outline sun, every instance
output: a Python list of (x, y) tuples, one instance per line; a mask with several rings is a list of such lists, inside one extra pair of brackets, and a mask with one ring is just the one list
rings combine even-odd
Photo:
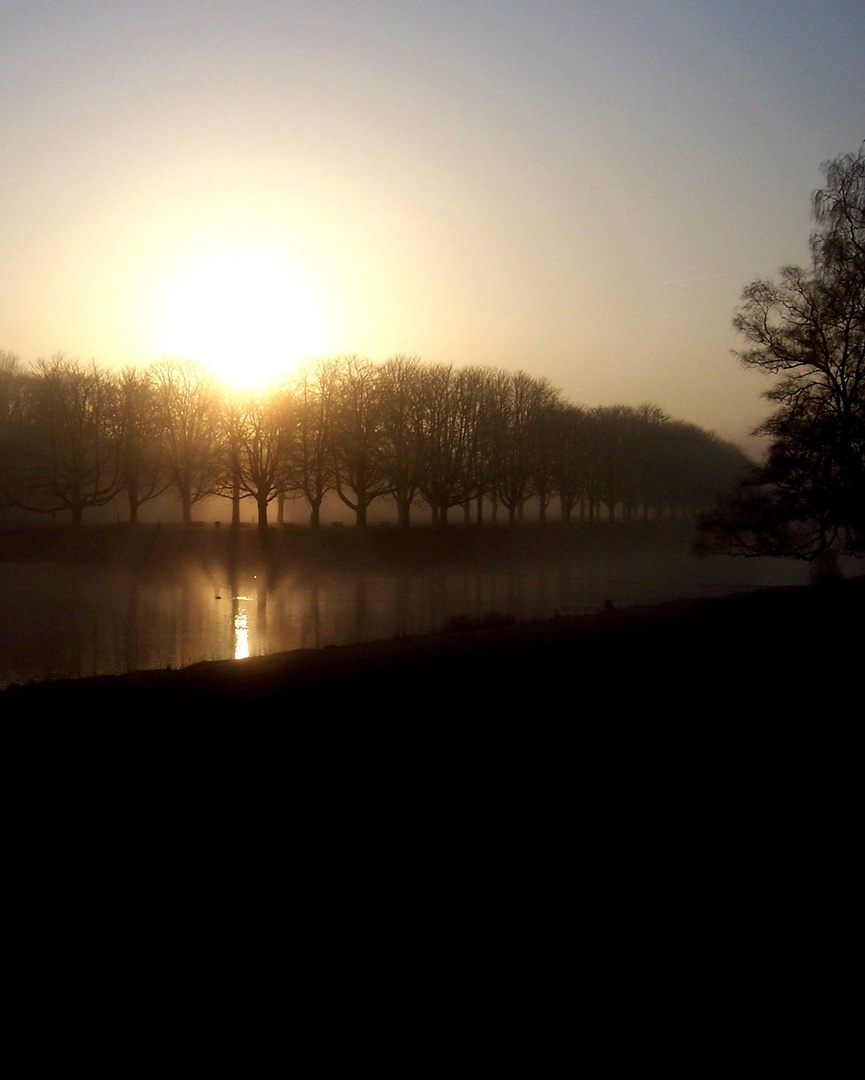
[(291, 371), (304, 359), (319, 352), (322, 338), (321, 316), (313, 294), (296, 273), (278, 259), (256, 253), (225, 253), (203, 259), (182, 272), (169, 292), (163, 321), (162, 344), (165, 354), (186, 356), (208, 363), (218, 377), (239, 388), (263, 383), (274, 377)]

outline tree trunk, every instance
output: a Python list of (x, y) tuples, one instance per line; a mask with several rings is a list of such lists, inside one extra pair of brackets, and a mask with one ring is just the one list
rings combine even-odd
[(138, 485), (136, 480), (130, 479), (128, 487), (129, 525), (136, 525), (138, 522)]
[(410, 508), (411, 504), (410, 500), (403, 496), (397, 496), (398, 522), (398, 527), (403, 530), (408, 530), (410, 526)]
[(266, 531), (268, 527), (267, 513), (268, 509), (268, 499), (266, 495), (260, 494), (256, 498), (258, 511), (258, 528), (262, 531)]

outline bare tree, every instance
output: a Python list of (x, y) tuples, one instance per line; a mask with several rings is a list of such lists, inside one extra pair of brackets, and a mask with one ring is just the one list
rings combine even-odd
[(388, 360), (380, 371), (380, 389), (382, 406), (381, 425), (384, 465), (397, 507), (399, 527), (405, 529), (409, 528), (411, 507), (419, 492), (420, 476), (424, 456), (422, 402), (423, 369), (419, 358), (398, 355)]
[(422, 382), (422, 417), (423, 451), (419, 482), (423, 497), (432, 510), (433, 522), (443, 527), (448, 524), (448, 512), (453, 507), (464, 505), (473, 498), (477, 488), (471, 466), (476, 445), (478, 415), (472, 378), (467, 369), (457, 370), (448, 365), (434, 365), (426, 370)]
[(177, 489), (181, 502), (183, 523), (189, 525), (192, 520), (192, 506), (214, 492), (219, 476), (218, 394), (210, 372), (196, 361), (170, 356), (153, 366), (152, 375), (156, 391), (167, 466), (171, 484)]
[(17, 466), (6, 489), (9, 499), (20, 507), (38, 512), (70, 511), (73, 525), (80, 526), (84, 509), (102, 506), (111, 501), (121, 488), (122, 478), (118, 417), (118, 395), (116, 382), (106, 371), (95, 364), (85, 365), (57, 354), (36, 362), (13, 427)]
[(219, 463), (215, 490), (218, 495), (231, 499), (231, 527), (238, 528), (241, 523), (240, 507), (241, 499), (246, 496), (242, 486), (242, 432), (244, 420), (241, 396), (232, 389), (224, 387), (219, 397), (218, 418)]
[(17, 355), (5, 350), (0, 350), (0, 423), (8, 420), (11, 416), (25, 372)]
[(13, 504), (14, 500), (7, 490), (14, 487), (16, 474), (20, 465), (20, 450), (18, 446), (18, 437), (22, 422), (22, 411), (27, 400), (26, 389), (28, 378), (17, 356), (9, 351), (0, 351), (0, 506)]
[(283, 386), (273, 384), (269, 387), (249, 392), (240, 399), (236, 431), (238, 448), (239, 484), (242, 492), (256, 501), (259, 529), (266, 530), (268, 526), (268, 506), (288, 485), (289, 449), (295, 424), (295, 413), (291, 397)]
[(118, 377), (118, 428), (122, 481), (128, 503), (130, 524), (137, 524), (139, 508), (165, 491), (169, 483), (162, 437), (162, 424), (155, 387), (151, 374), (129, 366)]
[(296, 420), (289, 449), (290, 463), (287, 481), (287, 489), (304, 498), (310, 507), (310, 526), (314, 529), (320, 528), (320, 512), (323, 499), (336, 483), (333, 462), (333, 413), (336, 401), (339, 366), (336, 360), (320, 359), (302, 368), (291, 387), (296, 416)]
[(512, 375), (503, 374), (498, 383), (496, 414), (499, 470), (496, 482), (496, 494), (508, 511), (511, 523), (522, 518), (525, 502), (537, 492), (534, 480), (537, 457), (536, 451), (539, 431), (545, 411), (558, 401), (558, 392), (547, 379), (531, 376), (524, 372), (518, 372)]
[(586, 496), (586, 460), (588, 435), (585, 410), (581, 407), (567, 402), (560, 402), (545, 416), (545, 426), (551, 431), (552, 453), (551, 464), (554, 490), (558, 492), (561, 522), (570, 522), (574, 509), (578, 502)]
[(383, 403), (378, 369), (370, 360), (353, 355), (339, 357), (332, 431), (332, 446), (336, 492), (343, 503), (355, 512), (358, 528), (366, 528), (369, 506), (375, 499), (392, 493), (393, 488), (387, 474), (382, 435)]
[(704, 543), (728, 551), (749, 554), (780, 554), (811, 560), (839, 550), (855, 554), (865, 553), (865, 142), (856, 154), (847, 154), (824, 164), (826, 183), (814, 196), (813, 207), (817, 228), (811, 236), (811, 267), (783, 266), (776, 281), (753, 281), (745, 290), (733, 324), (749, 345), (738, 356), (744, 365), (776, 377), (766, 396), (777, 408), (756, 430), (772, 440), (766, 461), (750, 473), (734, 496), (700, 522)]

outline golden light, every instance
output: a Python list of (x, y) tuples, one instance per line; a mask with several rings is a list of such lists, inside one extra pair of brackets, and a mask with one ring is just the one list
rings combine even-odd
[(296, 367), (303, 359), (321, 352), (322, 322), (316, 299), (297, 275), (277, 259), (256, 253), (224, 254), (206, 259), (182, 272), (171, 289), (165, 308), (161, 338), (164, 354), (187, 356), (208, 363), (218, 377), (237, 387), (256, 385)]
[[(248, 616), (245, 609), (241, 609), (236, 614), (234, 618), (234, 632), (235, 638), (234, 659), (244, 659), (249, 657), (249, 639)], [(238, 597), (237, 600), (246, 600), (246, 597)]]

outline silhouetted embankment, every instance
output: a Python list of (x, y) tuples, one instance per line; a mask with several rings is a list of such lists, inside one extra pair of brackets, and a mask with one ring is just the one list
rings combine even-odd
[(710, 724), (723, 742), (731, 726), (777, 725), (780, 739), (792, 738), (802, 725), (856, 720), (861, 710), (859, 673), (865, 642), (862, 617), (865, 600), (865, 577), (830, 586), (772, 589), (705, 600), (688, 600), (525, 624), (494, 624), (419, 637), (295, 652), (247, 660), (201, 663), (179, 671), (166, 670), (10, 687), (0, 698), (3, 713), (74, 721), (85, 715), (123, 720), (178, 718), (195, 724), (216, 717), (271, 718), (305, 726), (337, 718), (366, 726), (384, 721), (454, 721), (500, 725), (519, 718), (529, 724), (566, 723), (577, 733), (600, 725), (639, 724), (647, 733), (670, 720), (686, 721), (704, 734)]

